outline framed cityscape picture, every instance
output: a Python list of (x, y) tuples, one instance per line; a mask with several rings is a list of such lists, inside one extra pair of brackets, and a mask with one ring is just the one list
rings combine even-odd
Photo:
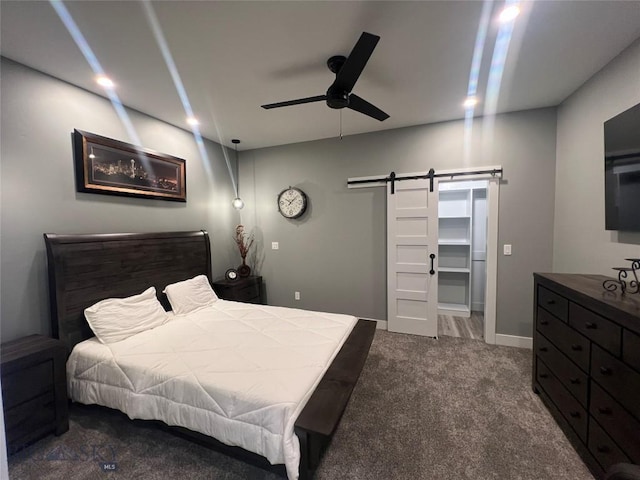
[(144, 148), (79, 130), (74, 130), (74, 154), (77, 192), (80, 192), (139, 197), (186, 202), (186, 181), (185, 160)]

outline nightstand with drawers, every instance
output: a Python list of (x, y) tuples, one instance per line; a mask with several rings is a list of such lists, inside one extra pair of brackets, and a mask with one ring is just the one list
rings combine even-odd
[(249, 276), (245, 277), (241, 277), (235, 280), (228, 280), (224, 279), (213, 282), (212, 286), (217, 295), (222, 299), (241, 302), (261, 304), (264, 303), (262, 283), (262, 276)]
[(9, 455), (50, 433), (60, 435), (69, 429), (68, 414), (68, 404), (66, 390), (66, 347), (61, 341), (40, 335), (32, 335), (5, 343), (0, 346), (1, 367), (1, 378), (6, 438)]
[(534, 274), (534, 314), (533, 389), (541, 398), (594, 475), (599, 478), (607, 468), (616, 463), (640, 463), (640, 295), (606, 291), (602, 284), (607, 277), (597, 275), (553, 274)]

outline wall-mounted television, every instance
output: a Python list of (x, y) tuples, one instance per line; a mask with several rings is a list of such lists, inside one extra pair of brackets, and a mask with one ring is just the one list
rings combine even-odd
[(605, 218), (606, 230), (634, 231), (640, 231), (640, 103), (619, 114), (604, 123), (605, 164)]

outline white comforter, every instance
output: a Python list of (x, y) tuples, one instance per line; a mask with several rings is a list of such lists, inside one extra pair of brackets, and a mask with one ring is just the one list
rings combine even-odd
[(169, 425), (177, 425), (214, 437), (224, 443), (237, 446), (264, 456), (273, 464), (284, 463), (290, 480), (297, 479), (300, 456), (299, 443), (293, 431), (295, 420), (357, 321), (356, 317), (218, 300), (214, 305), (184, 316), (175, 316), (164, 325), (109, 345), (104, 345), (94, 338), (75, 345), (67, 364), (70, 398), (84, 404), (98, 404), (123, 411), (131, 418), (161, 420)]

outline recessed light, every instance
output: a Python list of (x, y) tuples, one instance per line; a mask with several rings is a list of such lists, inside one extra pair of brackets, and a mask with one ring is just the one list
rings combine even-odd
[(508, 23), (514, 20), (520, 13), (520, 9), (518, 5), (512, 5), (505, 7), (499, 15), (499, 21), (502, 23)]
[(192, 126), (196, 126), (200, 124), (200, 122), (194, 117), (188, 117), (186, 120), (187, 123)]
[(96, 82), (101, 86), (107, 88), (113, 88), (115, 85), (113, 81), (109, 78), (103, 75), (101, 75), (96, 77)]
[(464, 100), (463, 105), (466, 108), (471, 108), (477, 105), (478, 101), (476, 97), (468, 97)]

